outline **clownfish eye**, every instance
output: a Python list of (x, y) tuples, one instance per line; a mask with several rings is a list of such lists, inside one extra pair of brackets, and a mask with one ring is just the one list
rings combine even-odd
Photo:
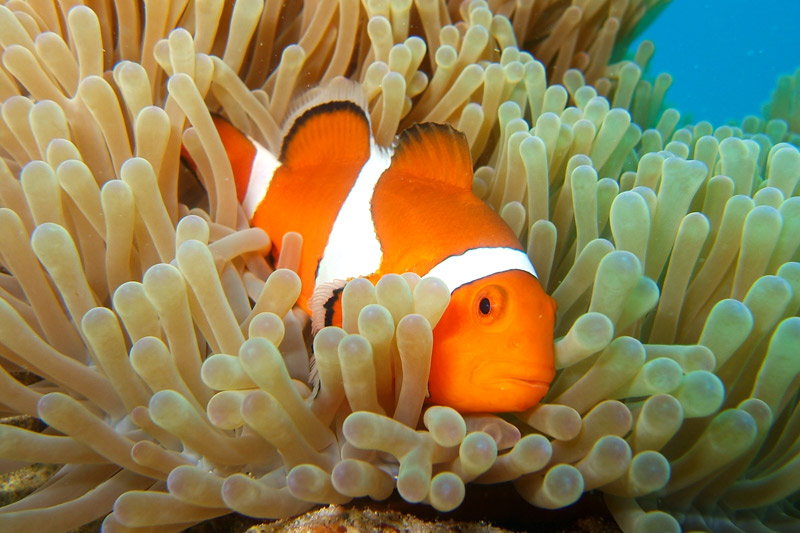
[(482, 287), (475, 296), (473, 302), (473, 318), (481, 324), (486, 325), (494, 322), (503, 316), (507, 301), (507, 292), (500, 286), (492, 284)]

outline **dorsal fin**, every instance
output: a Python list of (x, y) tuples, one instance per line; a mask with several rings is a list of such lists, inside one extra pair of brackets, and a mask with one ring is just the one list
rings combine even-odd
[(256, 155), (256, 147), (251, 139), (240, 131), (224, 118), (218, 115), (213, 115), (213, 120), (230, 162), (235, 182), (238, 201), (242, 203), (246, 194), (251, 175), (253, 162)]
[(412, 175), (416, 178), (461, 189), (472, 190), (473, 174), (471, 158), (468, 144), (465, 136), (447, 124), (424, 123), (411, 126), (399, 135), (389, 171), (404, 175)]
[(295, 119), (284, 139), (280, 157), (281, 163), (294, 170), (320, 165), (341, 164), (356, 161), (366, 162), (370, 152), (370, 126), (366, 115), (361, 107), (350, 101), (331, 101), (309, 108)]

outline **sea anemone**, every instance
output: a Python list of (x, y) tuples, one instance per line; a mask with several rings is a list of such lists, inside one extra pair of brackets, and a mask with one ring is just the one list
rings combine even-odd
[[(776, 527), (797, 520), (798, 411), (800, 308), (800, 203), (793, 197), (800, 174), (800, 156), (774, 104), (768, 122), (739, 127), (679, 126), (679, 112), (660, 106), (670, 78), (641, 79), (653, 46), (645, 43), (633, 60), (607, 66), (613, 43), (658, 2), (398, 1), (287, 3), (260, 0), (99, 3), (92, 8), (10, 0), (0, 7), (0, 218), (0, 413), (17, 417), (0, 426), (0, 466), (8, 473), (34, 462), (65, 465), (33, 493), (0, 509), (2, 530), (67, 530), (102, 517), (109, 532), (146, 527), (174, 530), (233, 511), (265, 519), (297, 515), (319, 503), (342, 503), (357, 497), (386, 498), (395, 488), (404, 499), (448, 511), (462, 503), (465, 483), (510, 482), (534, 506), (554, 509), (576, 502), (584, 491), (599, 488), (624, 531)], [(376, 284), (354, 279), (343, 292), (343, 328), (324, 328), (312, 339), (320, 390), (312, 392), (306, 315), (293, 308), (301, 286), (295, 273), (303, 236), (288, 234), (278, 266), (263, 259), (273, 243), (261, 229), (251, 228), (236, 201), (232, 170), (209, 114), (218, 113), (274, 151), (281, 145), (281, 124), (294, 96), (340, 75), (361, 81), (377, 140), (386, 145), (412, 121), (450, 122), (466, 134), (475, 164), (474, 191), (499, 212), (522, 239), (542, 282), (557, 302), (556, 379), (543, 403), (521, 414), (467, 415), (424, 403), (433, 329), (449, 298), (441, 283), (408, 274), (386, 276)], [(182, 145), (196, 164), (205, 193), (200, 203), (186, 199), (180, 156)], [(41, 420), (47, 427), (20, 428), (20, 414)]]
[(783, 75), (779, 77), (777, 85), (771, 99), (763, 108), (764, 120), (757, 117), (747, 117), (742, 123), (742, 128), (745, 133), (752, 135), (759, 133), (763, 133), (769, 136), (774, 144), (783, 141), (790, 142), (796, 146), (800, 145), (800, 68), (792, 75)]

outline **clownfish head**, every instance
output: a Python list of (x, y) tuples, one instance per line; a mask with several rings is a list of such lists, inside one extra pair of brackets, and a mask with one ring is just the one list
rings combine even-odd
[(463, 412), (501, 412), (522, 411), (536, 404), (546, 393), (555, 374), (553, 334), (556, 304), (544, 291), (536, 278), (528, 272), (520, 270), (509, 270), (492, 274), (456, 288), (452, 293), (450, 303), (434, 329), (433, 350), (429, 383), (430, 403), (447, 405)]

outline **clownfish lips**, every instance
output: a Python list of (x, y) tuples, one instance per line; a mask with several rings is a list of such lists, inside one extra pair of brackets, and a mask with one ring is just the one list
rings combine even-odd
[(471, 382), (477, 386), (500, 386), (504, 383), (541, 384), (548, 386), (552, 378), (548, 374), (544, 369), (538, 369), (534, 367), (512, 364), (499, 364), (493, 361), (487, 361), (477, 366), (473, 372)]
[(473, 371), (470, 379), (471, 385), (478, 391), (492, 395), (499, 401), (503, 401), (510, 411), (519, 411), (527, 409), (538, 402), (547, 392), (554, 375), (554, 369), (550, 367), (534, 365), (523, 363), (501, 363), (489, 360), (479, 364)]

